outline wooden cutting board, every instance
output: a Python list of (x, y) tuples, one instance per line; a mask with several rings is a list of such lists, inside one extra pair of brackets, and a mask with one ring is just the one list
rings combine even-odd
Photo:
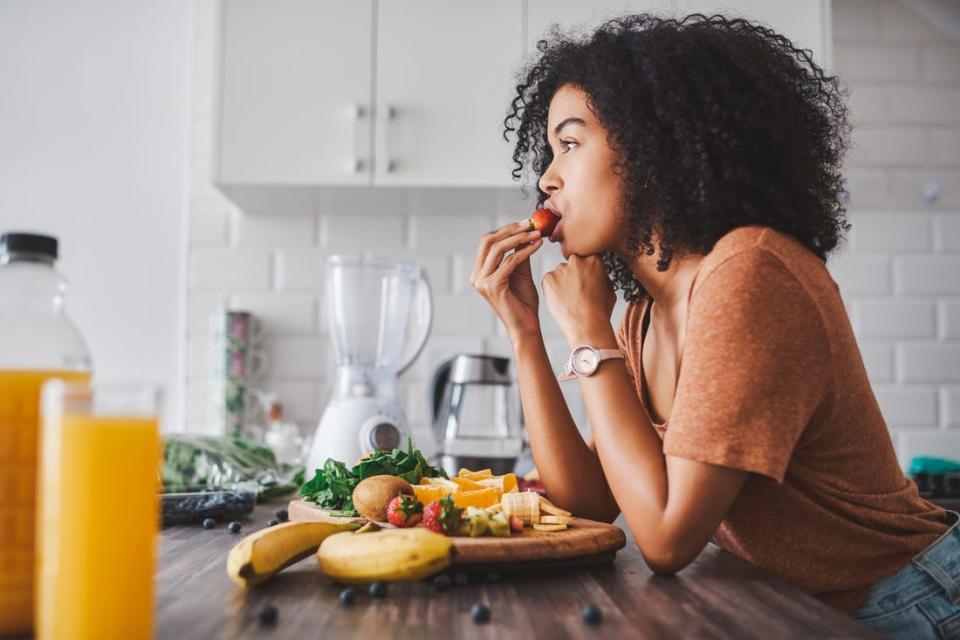
[[(473, 538), (457, 536), (452, 538), (456, 549), (454, 564), (466, 570), (504, 571), (608, 562), (612, 562), (617, 551), (626, 545), (625, 533), (615, 525), (574, 517), (572, 525), (566, 531), (554, 532), (537, 531), (528, 527), (519, 533), (513, 533), (510, 538), (487, 536)], [(290, 521), (366, 522), (365, 518), (343, 518), (334, 516), (313, 504), (298, 500), (292, 500), (288, 507)]]

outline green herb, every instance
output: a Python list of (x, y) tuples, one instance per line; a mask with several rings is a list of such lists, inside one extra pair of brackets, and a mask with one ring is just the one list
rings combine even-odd
[(322, 508), (343, 516), (354, 516), (359, 515), (352, 502), (352, 493), (357, 484), (363, 479), (377, 475), (393, 475), (401, 477), (411, 484), (415, 484), (423, 477), (447, 477), (444, 471), (430, 465), (420, 451), (414, 448), (412, 441), (409, 437), (407, 450), (395, 449), (389, 452), (378, 450), (363, 459), (350, 470), (343, 462), (328, 458), (321, 469), (316, 469), (314, 477), (300, 488), (300, 496), (305, 501), (314, 503)]

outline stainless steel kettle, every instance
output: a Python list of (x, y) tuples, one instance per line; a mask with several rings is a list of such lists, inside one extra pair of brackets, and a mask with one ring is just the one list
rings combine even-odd
[(456, 474), (462, 466), (474, 470), (489, 468), (496, 474), (512, 472), (524, 448), (522, 435), (523, 421), (510, 372), (510, 358), (500, 356), (460, 354), (441, 364), (434, 373), (430, 390), (432, 421), (441, 459), (441, 465), (448, 474)]

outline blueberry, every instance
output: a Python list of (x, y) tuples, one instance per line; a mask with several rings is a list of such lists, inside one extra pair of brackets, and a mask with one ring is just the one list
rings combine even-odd
[(227, 527), (228, 531), (232, 534), (236, 534), (240, 532), (242, 527), (240, 523), (236, 521), (231, 521)]
[(268, 521), (268, 526), (274, 526), (280, 523), (279, 522), (279, 521), (275, 519), (270, 519), (272, 520)]
[(458, 573), (453, 576), (453, 581), (456, 586), (466, 586), (469, 584), (469, 580), (468, 576), (464, 573)]
[(215, 528), (217, 522), (212, 518), (205, 518), (202, 523), (203, 528), (209, 530)]
[(279, 509), (274, 514), (277, 520), (281, 522), (287, 522), (289, 519), (288, 511), (285, 509)]
[(601, 621), (602, 613), (599, 607), (593, 604), (589, 604), (582, 609), (582, 618), (585, 623), (590, 624), (597, 624)]
[(387, 593), (387, 583), (380, 581), (376, 581), (371, 584), (369, 588), (369, 592), (371, 596), (378, 598), (386, 597)]
[(266, 605), (258, 612), (258, 618), (261, 624), (266, 625), (272, 625), (276, 623), (278, 616), (278, 611), (276, 607), (272, 605)]
[(433, 586), (439, 591), (446, 591), (450, 589), (451, 585), (451, 579), (449, 575), (445, 574), (437, 575), (433, 580)]
[(490, 609), (485, 605), (481, 603), (477, 603), (471, 606), (470, 613), (471, 617), (475, 623), (482, 624), (487, 623), (490, 619)]
[(492, 572), (487, 574), (486, 579), (487, 582), (499, 582), (501, 578), (500, 574), (496, 572)]
[(345, 606), (351, 606), (354, 604), (356, 593), (353, 588), (345, 588), (340, 592), (339, 597), (341, 604)]

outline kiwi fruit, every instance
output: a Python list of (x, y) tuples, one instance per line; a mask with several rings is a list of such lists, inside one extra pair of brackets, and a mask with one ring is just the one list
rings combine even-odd
[(416, 495), (410, 483), (400, 477), (391, 475), (378, 475), (366, 478), (357, 484), (352, 494), (352, 498), (355, 509), (364, 517), (371, 521), (382, 522), (387, 521), (387, 508), (392, 499), (401, 494)]

